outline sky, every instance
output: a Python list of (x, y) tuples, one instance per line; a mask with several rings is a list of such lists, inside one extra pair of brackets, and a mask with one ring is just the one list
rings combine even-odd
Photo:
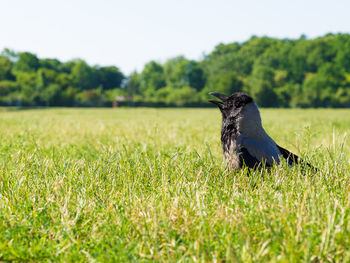
[(303, 34), (311, 39), (329, 33), (350, 33), (350, 0), (259, 0), (210, 0), (107, 0), (0, 0), (0, 49), (9, 48), (15, 51), (29, 51), (41, 58), (56, 58), (63, 61), (79, 58), (83, 59), (91, 65), (109, 66), (116, 65), (123, 73), (128, 74), (135, 70), (140, 71), (147, 62), (155, 60), (163, 63), (168, 59), (182, 54), (189, 59), (200, 60), (220, 43), (244, 42), (254, 35), (282, 38), (298, 38)]

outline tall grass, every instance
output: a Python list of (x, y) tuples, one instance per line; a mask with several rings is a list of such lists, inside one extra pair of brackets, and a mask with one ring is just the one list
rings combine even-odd
[(74, 262), (85, 261), (108, 262), (142, 261), (293, 262), (350, 262), (350, 212), (349, 145), (346, 133), (350, 127), (350, 110), (262, 110), (262, 119), (267, 132), (281, 145), (300, 155), (319, 168), (317, 173), (297, 167), (275, 167), (270, 173), (258, 172), (248, 175), (247, 171), (228, 172), (222, 162), (220, 139), (220, 113), (213, 109), (46, 109), (48, 110), (0, 111), (0, 261), (51, 261)]

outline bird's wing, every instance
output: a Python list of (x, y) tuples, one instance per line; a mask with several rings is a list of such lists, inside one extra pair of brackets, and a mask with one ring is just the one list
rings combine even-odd
[(267, 165), (272, 166), (275, 161), (278, 165), (279, 163), (279, 153), (274, 143), (273, 144), (269, 141), (263, 141), (261, 142), (253, 139), (242, 137), (240, 137), (237, 141), (239, 142), (238, 146), (247, 149), (247, 150), (249, 154), (260, 162), (266, 162)]
[(250, 168), (257, 168), (257, 167), (265, 165), (265, 167), (269, 167), (271, 166), (267, 163), (263, 164), (261, 161), (257, 159), (249, 153), (249, 152), (245, 147), (241, 147), (239, 150), (238, 154), (240, 159), (240, 162)]
[(314, 167), (310, 164), (302, 159), (298, 156), (292, 153), (286, 149), (283, 148), (276, 144), (281, 154), (287, 161), (289, 165), (293, 165), (294, 163), (298, 164), (303, 163), (315, 170), (317, 171), (317, 168)]

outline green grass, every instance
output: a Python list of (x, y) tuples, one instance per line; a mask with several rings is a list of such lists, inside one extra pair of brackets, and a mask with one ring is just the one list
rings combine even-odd
[(299, 154), (320, 169), (317, 173), (307, 170), (302, 172), (300, 168), (277, 167), (270, 173), (257, 172), (248, 176), (247, 171), (228, 172), (222, 162), (220, 139), (220, 113), (213, 109), (53, 109), (13, 111), (0, 110), (0, 261), (53, 261), (70, 262), (89, 261), (104, 262), (147, 261), (288, 262), (350, 262), (350, 188), (349, 143), (346, 133), (350, 128), (350, 110), (262, 110), (262, 119), (267, 132), (281, 145)]

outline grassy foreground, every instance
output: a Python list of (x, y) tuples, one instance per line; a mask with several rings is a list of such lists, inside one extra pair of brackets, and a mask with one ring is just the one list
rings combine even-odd
[(220, 114), (216, 109), (47, 109), (46, 110), (0, 111), (0, 261), (85, 261), (108, 262), (143, 261), (292, 262), (350, 262), (350, 146), (346, 133), (350, 128), (350, 110), (262, 110), (263, 123), (268, 133), (281, 145), (299, 154), (319, 168), (318, 174), (308, 170), (302, 172), (299, 168), (277, 167), (269, 174), (255, 173), (248, 177), (246, 171), (234, 173), (226, 171), (222, 161), (220, 141)]

